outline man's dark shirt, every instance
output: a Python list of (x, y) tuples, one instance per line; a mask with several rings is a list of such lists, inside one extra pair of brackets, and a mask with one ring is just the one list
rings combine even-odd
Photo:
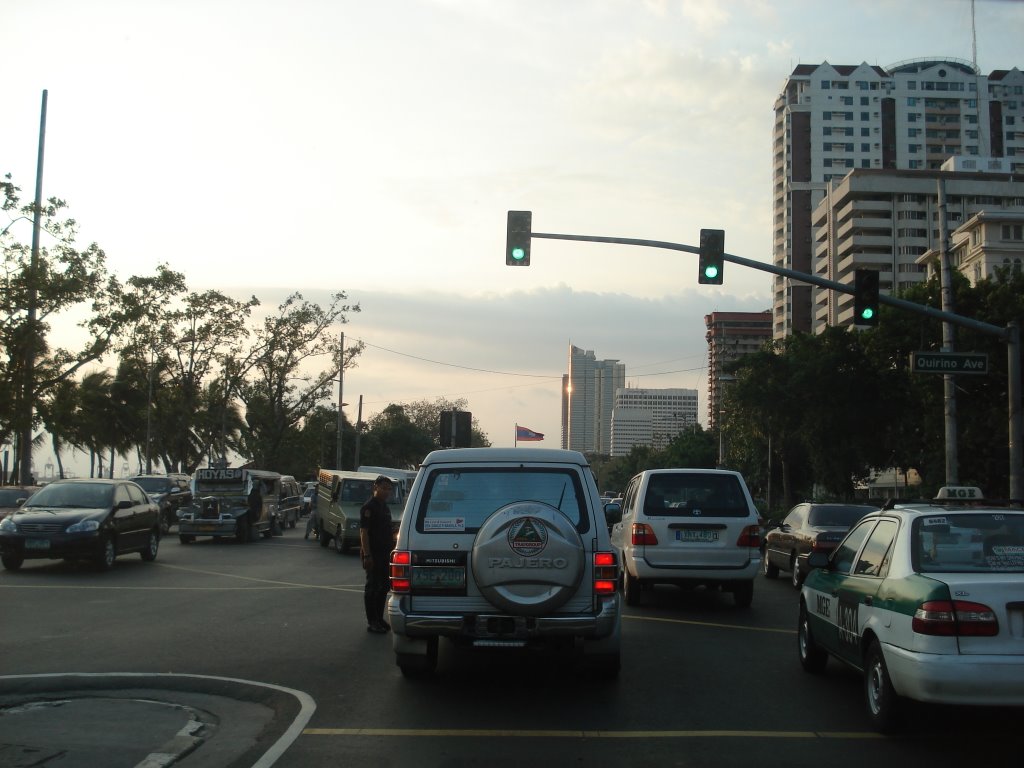
[(370, 552), (375, 560), (379, 559), (386, 561), (393, 546), (393, 541), (390, 511), (386, 503), (372, 497), (362, 507), (360, 511), (360, 528), (367, 528)]

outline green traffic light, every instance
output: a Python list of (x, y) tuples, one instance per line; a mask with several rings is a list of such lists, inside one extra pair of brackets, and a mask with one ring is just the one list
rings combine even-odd
[(525, 249), (518, 247), (513, 248), (511, 254), (512, 258), (518, 261), (522, 260), (525, 256)]
[(704, 271), (705, 277), (711, 280), (717, 279), (718, 274), (718, 270), (717, 266), (713, 265), (708, 265)]
[(862, 319), (867, 320), (872, 319), (874, 315), (874, 311), (869, 307), (863, 309), (861, 313)]

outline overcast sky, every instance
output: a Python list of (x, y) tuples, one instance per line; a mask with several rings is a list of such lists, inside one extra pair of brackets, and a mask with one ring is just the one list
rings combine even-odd
[[(117, 274), (151, 273), (159, 262), (185, 273), (193, 290), (215, 287), (242, 296), (254, 293), (271, 308), (291, 289), (317, 301), (338, 290), (363, 307), (341, 331), (370, 345), (344, 384), (350, 420), (362, 394), (365, 419), (391, 402), (464, 397), (495, 445), (511, 445), (516, 422), (547, 435), (545, 446), (558, 447), (561, 385), (570, 343), (625, 363), (630, 386), (697, 388), (704, 422), (707, 353), (703, 317), (712, 311), (759, 311), (771, 307), (769, 274), (728, 264), (722, 287), (697, 286), (695, 255), (633, 247), (535, 240), (530, 268), (504, 266), (505, 211), (533, 210), (534, 231), (654, 239), (697, 245), (701, 227), (725, 229), (727, 252), (768, 263), (771, 256), (771, 152), (773, 105), (785, 79), (799, 63), (890, 64), (919, 57), (973, 58), (970, 0), (873, 0), (836, 4), (790, 0), (286, 0), (49, 0), (44, 3), (0, 0), (0, 32), (6, 67), (0, 138), (0, 173), (11, 172), (28, 202), (34, 189), (41, 95), (49, 90), (43, 194), (63, 198), (81, 226), (80, 246), (97, 241)], [(982, 72), (1023, 66), (1024, 1), (979, 0), (976, 5), (977, 60)], [(11, 230), (28, 243), (32, 227), (20, 221)]]

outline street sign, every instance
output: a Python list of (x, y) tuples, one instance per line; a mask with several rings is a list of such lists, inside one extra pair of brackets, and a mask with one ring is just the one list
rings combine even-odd
[(913, 373), (972, 374), (988, 374), (988, 354), (978, 353), (922, 352), (911, 352), (911, 365)]

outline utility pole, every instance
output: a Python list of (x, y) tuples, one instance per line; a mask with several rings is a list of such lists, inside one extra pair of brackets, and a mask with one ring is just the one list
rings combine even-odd
[(32, 426), (35, 396), (36, 398), (34, 372), (37, 346), (39, 341), (39, 332), (36, 326), (37, 318), (37, 286), (42, 208), (42, 183), (48, 91), (43, 89), (42, 97), (34, 206), (33, 231), (28, 289), (27, 325), (26, 346), (24, 358), (23, 407), (23, 423), (19, 441), (20, 457), (19, 461), (21, 482), (24, 486), (32, 483)]
[(344, 404), (343, 399), (343, 377), (345, 360), (344, 359), (344, 332), (341, 332), (340, 338), (338, 384), (339, 384), (336, 453), (336, 458), (335, 467), (340, 470), (343, 469), (342, 460), (343, 409)]
[[(945, 463), (946, 484), (952, 486), (959, 484), (958, 467), (957, 418), (957, 405), (954, 375), (947, 373), (943, 375), (944, 391)], [(937, 191), (939, 226), (940, 288), (942, 311), (951, 315), (954, 311), (952, 273), (949, 256), (945, 190), (943, 178), (939, 178)], [(955, 329), (951, 322), (944, 320), (942, 324), (943, 342), (942, 352), (955, 352)]]

